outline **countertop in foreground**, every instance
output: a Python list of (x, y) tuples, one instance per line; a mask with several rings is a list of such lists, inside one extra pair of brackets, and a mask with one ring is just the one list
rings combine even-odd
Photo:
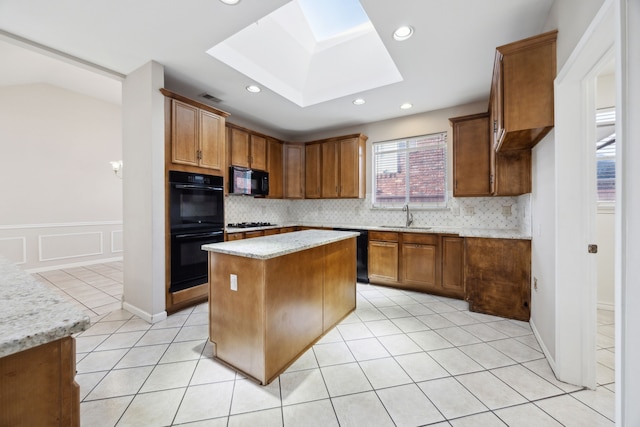
[(69, 302), (61, 295), (48, 288), (33, 277), (5, 259), (0, 258), (0, 357), (6, 356), (62, 338), (87, 329), (90, 323), (89, 317)]
[(306, 230), (301, 231), (249, 239), (232, 241), (203, 245), (201, 249), (213, 252), (227, 254), (251, 258), (264, 259), (269, 259), (327, 244), (359, 236), (357, 232), (323, 230)]

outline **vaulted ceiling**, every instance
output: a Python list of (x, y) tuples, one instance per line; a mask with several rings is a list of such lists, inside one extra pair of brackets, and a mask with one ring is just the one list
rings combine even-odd
[[(495, 47), (540, 33), (554, 0), (398, 0), (392, 1), (360, 0), (361, 5), (402, 79), (369, 89), (355, 86), (351, 94), (326, 96), (315, 103), (296, 102), (278, 93), (277, 85), (261, 83), (251, 71), (238, 71), (223, 61), (207, 54), (208, 50), (248, 27), (260, 25), (269, 14), (291, 4), (290, 0), (243, 0), (233, 7), (216, 0), (135, 0), (63, 0), (1, 0), (0, 8), (0, 54), (2, 58), (0, 86), (36, 82), (47, 82), (119, 103), (119, 83), (112, 75), (126, 75), (152, 59), (165, 66), (165, 87), (232, 113), (231, 119), (238, 117), (294, 139), (303, 134), (399, 117), (488, 99)], [(366, 69), (351, 73), (358, 63), (368, 61), (366, 48), (336, 55), (321, 73), (335, 79), (324, 91), (342, 83), (337, 80), (350, 74), (365, 75)], [(288, 67), (302, 66), (303, 57), (263, 54), (262, 65), (266, 70), (276, 69), (285, 61)], [(412, 38), (401, 42), (394, 40), (391, 33), (400, 25), (410, 25), (416, 30)], [(104, 68), (107, 73), (100, 74), (77, 67), (77, 59)], [(262, 86), (261, 93), (250, 93), (245, 88), (253, 83)], [(220, 102), (210, 102), (200, 97), (204, 92), (213, 95)], [(75, 58), (71, 65), (60, 60), (60, 54)], [(399, 106), (407, 102), (414, 105), (410, 110), (401, 110)], [(362, 105), (353, 105), (355, 97), (367, 101)], [(275, 39), (275, 52), (285, 44)], [(41, 56), (49, 50), (57, 51), (55, 55)], [(34, 44), (44, 48), (32, 50)]]

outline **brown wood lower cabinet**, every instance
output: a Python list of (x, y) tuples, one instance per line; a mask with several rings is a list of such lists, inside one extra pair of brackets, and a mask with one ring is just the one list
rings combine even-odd
[(497, 239), (488, 238), (465, 238), (465, 279), (468, 295), (470, 310), (529, 322), (530, 314), (531, 286), (531, 242), (527, 240)]
[(75, 381), (75, 338), (65, 337), (58, 340), (0, 358), (0, 426), (80, 426), (80, 393), (78, 385)]
[(399, 234), (394, 232), (383, 232), (369, 231), (368, 269), (369, 279), (370, 283), (385, 284), (395, 284), (399, 281), (399, 276), (398, 272), (399, 268), (398, 264), (399, 254)]
[(368, 266), (370, 283), (385, 285), (435, 294), (449, 297), (463, 299), (465, 295), (463, 268), (464, 256), (464, 239), (454, 235), (369, 231), (369, 262)]
[(438, 287), (437, 260), (438, 262), (438, 235), (432, 234), (414, 234), (404, 233), (402, 236), (401, 255), (402, 275), (402, 282), (406, 287), (423, 291), (428, 291)]
[(464, 244), (465, 239), (457, 236), (449, 235), (442, 235), (441, 240), (442, 274), (442, 289), (447, 294), (461, 299), (465, 298), (464, 269), (464, 255), (465, 251)]

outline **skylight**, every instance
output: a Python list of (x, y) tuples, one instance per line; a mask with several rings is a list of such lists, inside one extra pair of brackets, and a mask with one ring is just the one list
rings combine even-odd
[(247, 76), (250, 81), (256, 82), (300, 106), (305, 107), (402, 81), (402, 77), (370, 20), (358, 0), (294, 0), (209, 49), (207, 53)]
[(298, 0), (301, 9), (308, 22), (312, 32), (318, 42), (340, 35), (356, 28), (363, 24), (370, 22), (368, 17), (358, 0)]

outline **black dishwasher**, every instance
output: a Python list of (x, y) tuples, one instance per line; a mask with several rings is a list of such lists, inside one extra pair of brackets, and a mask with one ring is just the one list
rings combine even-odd
[(357, 238), (357, 281), (361, 283), (369, 283), (368, 274), (368, 230), (359, 229), (334, 228), (334, 230), (339, 231), (344, 231), (357, 232), (361, 234)]

